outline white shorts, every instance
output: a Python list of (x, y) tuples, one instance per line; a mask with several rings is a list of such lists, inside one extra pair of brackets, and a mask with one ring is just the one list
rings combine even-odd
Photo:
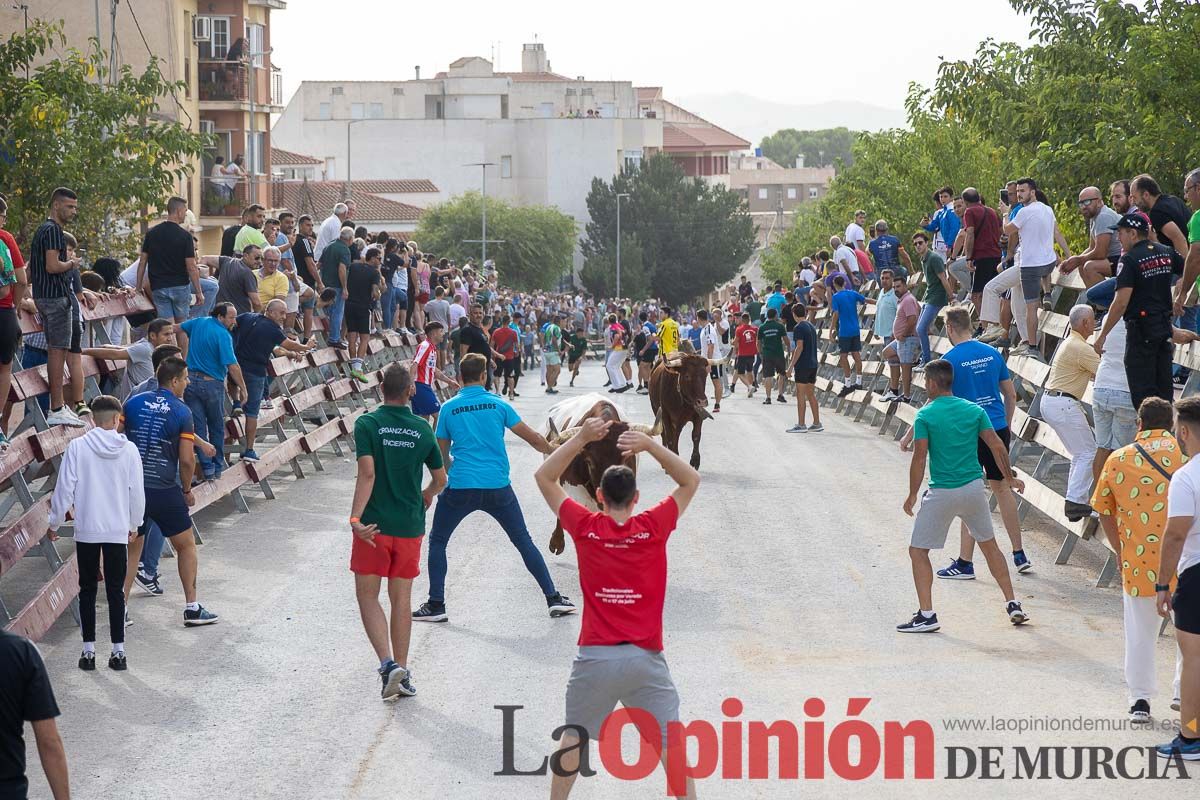
[(285, 301), (288, 314), (289, 313), (297, 313), (299, 310), (299, 292), (289, 292), (286, 296)]

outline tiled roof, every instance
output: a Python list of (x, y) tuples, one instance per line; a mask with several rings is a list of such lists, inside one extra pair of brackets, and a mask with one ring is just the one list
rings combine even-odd
[(638, 103), (648, 103), (654, 100), (661, 98), (662, 92), (662, 87), (636, 87), (637, 97)]
[(428, 179), (369, 179), (365, 180), (353, 180), (354, 189), (377, 194), (438, 193), (438, 188)]
[(711, 123), (695, 124), (663, 123), (663, 148), (665, 152), (694, 151), (715, 149), (728, 150), (737, 150), (746, 149), (751, 146), (749, 142)]
[(309, 156), (299, 154), (273, 147), (271, 149), (271, 162), (273, 166), (280, 165), (322, 165), (325, 163), (319, 159)]
[[(278, 209), (286, 208), (298, 214), (309, 214), (322, 219), (329, 214), (331, 209), (346, 196), (345, 183), (338, 181), (286, 181), (273, 184), (272, 203)], [(366, 222), (391, 221), (417, 221), (424, 210), (412, 205), (390, 200), (364, 190), (359, 182), (355, 180), (353, 197), (357, 204), (355, 221)]]

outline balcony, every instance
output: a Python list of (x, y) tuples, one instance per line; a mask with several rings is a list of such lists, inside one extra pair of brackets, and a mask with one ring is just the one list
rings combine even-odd
[(245, 61), (208, 60), (202, 59), (199, 62), (199, 98), (201, 102), (237, 102), (248, 103), (250, 99), (250, 67)]

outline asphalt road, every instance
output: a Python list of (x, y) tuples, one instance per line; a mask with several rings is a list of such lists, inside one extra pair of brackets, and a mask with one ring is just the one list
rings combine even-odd
[[(979, 789), (995, 797), (1074, 797), (1087, 790), (1137, 797), (1194, 790), (1175, 781), (1014, 780), (1015, 746), (1150, 746), (1175, 735), (1126, 727), (1119, 591), (1093, 588), (1098, 562), (1082, 544), (1070, 566), (1054, 567), (1055, 538), (1034, 530), (1026, 535), (1035, 571), (1013, 579), (1032, 621), (1019, 629), (1008, 624), (998, 590), (986, 574), (972, 583), (937, 582), (934, 600), (944, 627), (939, 634), (899, 636), (893, 629), (916, 609), (906, 551), (911, 522), (902, 512), (908, 462), (891, 440), (828, 411), (822, 434), (784, 435), (795, 411), (737, 396), (704, 431), (701, 490), (671, 541), (664, 642), (686, 720), (725, 721), (721, 701), (736, 696), (745, 706), (740, 721), (823, 720), (827, 739), (847, 716), (847, 698), (870, 698), (859, 718), (881, 732), (886, 721), (928, 721), (935, 746), (935, 780), (913, 780), (911, 752), (904, 780), (885, 780), (882, 765), (861, 782), (838, 777), (827, 756), (824, 780), (707, 779), (699, 783), (700, 796), (719, 798), (862, 797), (884, 790), (887, 797), (952, 796)], [(77, 631), (62, 620), (42, 644), (63, 713), (61, 721), (77, 798), (532, 798), (548, 796), (548, 777), (494, 776), (503, 766), (501, 705), (515, 706), (514, 767), (531, 771), (552, 748), (579, 626), (577, 618), (548, 619), (543, 599), (498, 525), (478, 514), (458, 530), (449, 549), (448, 624), (415, 626), (411, 662), (419, 696), (388, 705), (379, 701), (375, 658), (360, 628), (348, 563), (353, 464), (327, 458), (327, 473), (275, 481), (279, 498), (271, 503), (247, 492), (255, 513), (247, 518), (224, 508), (202, 514), (206, 543), (201, 551), (200, 600), (223, 617), (213, 628), (184, 629), (180, 623), (181, 590), (163, 561), (165, 598), (133, 597), (128, 673), (79, 672)], [(541, 456), (510, 435), (513, 480), (535, 539), (543, 548), (553, 523), (531, 480)], [(579, 782), (574, 797), (621, 800), (665, 796), (662, 770), (640, 782), (619, 781), (603, 769), (593, 748), (597, 777)], [(1005, 747), (996, 757), (1003, 780), (945, 780), (949, 747)], [(993, 718), (1113, 727), (1102, 731), (950, 731), (947, 719), (994, 725)], [(1161, 637), (1155, 720), (1169, 722), (1171, 641)], [(561, 591), (580, 601), (573, 549), (546, 556)], [(517, 409), (539, 428), (551, 400), (527, 380)], [(670, 490), (666, 475), (642, 461), (641, 492), (647, 503)], [(648, 399), (629, 393), (616, 400), (633, 419), (651, 422)], [(559, 395), (599, 388), (604, 372), (589, 364), (578, 388)], [(32, 797), (49, 796), (31, 747)], [(803, 704), (820, 697), (827, 710), (810, 719)], [(1127, 771), (1145, 770), (1146, 756), (1129, 759)], [(413, 589), (419, 603), (428, 585), (421, 576)], [(771, 776), (779, 776), (779, 762), (772, 749)], [(725, 746), (726, 767), (739, 762)]]

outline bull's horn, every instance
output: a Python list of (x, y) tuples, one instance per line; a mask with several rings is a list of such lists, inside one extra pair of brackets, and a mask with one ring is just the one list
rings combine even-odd
[(570, 439), (580, 431), (582, 426), (577, 426), (566, 429), (558, 434), (554, 441), (555, 444), (562, 444)]
[(710, 412), (703, 406), (698, 403), (695, 407), (695, 411), (702, 417), (708, 420), (714, 419)]
[(547, 441), (554, 442), (557, 438), (559, 433), (556, 425), (552, 418), (549, 422), (549, 427), (547, 435)]
[(661, 435), (662, 431), (662, 427), (661, 410), (656, 415), (655, 423), (651, 426), (647, 426), (643, 424), (632, 424), (628, 427), (632, 430), (643, 433), (649, 436), (654, 437)]

